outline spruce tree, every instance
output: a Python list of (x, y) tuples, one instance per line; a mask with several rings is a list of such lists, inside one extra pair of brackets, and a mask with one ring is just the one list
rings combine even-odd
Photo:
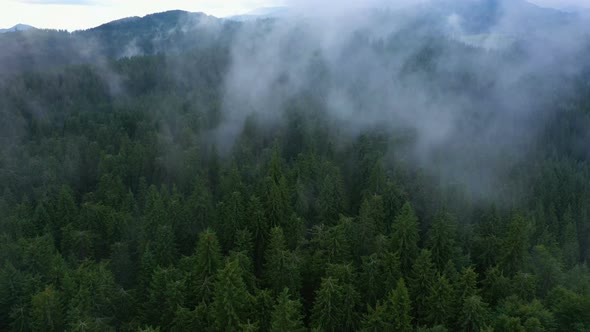
[(423, 325), (426, 321), (428, 309), (428, 305), (429, 297), (436, 279), (434, 265), (431, 259), (431, 254), (429, 250), (423, 249), (415, 261), (412, 270), (412, 274), (409, 283), (410, 293), (412, 296), (414, 307), (414, 313), (417, 325), (419, 326)]
[(387, 304), (388, 308), (388, 312), (392, 315), (391, 318), (392, 331), (401, 332), (408, 332), (413, 331), (411, 311), (412, 311), (411, 300), (403, 278), (401, 278), (398, 282), (396, 289), (390, 293)]
[(439, 275), (435, 280), (429, 297), (427, 303), (428, 307), (427, 312), (427, 320), (433, 325), (446, 325), (452, 317), (454, 310), (453, 306), (454, 302), (454, 290), (445, 275)]
[(439, 272), (443, 269), (448, 260), (452, 258), (455, 252), (455, 239), (453, 227), (454, 225), (451, 216), (445, 212), (441, 212), (436, 217), (428, 233), (427, 246), (432, 254), (432, 259)]
[(311, 314), (312, 326), (320, 330), (333, 332), (342, 330), (342, 324), (343, 310), (342, 306), (343, 290), (336, 279), (327, 277), (322, 280), (320, 288), (317, 290), (316, 297)]
[(42, 291), (31, 297), (31, 304), (30, 327), (32, 331), (62, 331), (64, 327), (63, 325), (64, 321), (63, 309), (59, 291), (58, 293), (52, 286), (48, 286)]
[(237, 260), (227, 260), (225, 267), (219, 271), (215, 285), (214, 300), (212, 304), (213, 318), (216, 329), (230, 331), (241, 330), (241, 325), (247, 323), (249, 311), (252, 304), (252, 297), (248, 292), (245, 284), (242, 278), (242, 272)]
[(488, 321), (488, 307), (481, 297), (477, 295), (472, 295), (463, 299), (461, 311), (459, 315), (459, 325), (462, 331), (469, 332), (478, 332), (484, 329)]
[(418, 244), (419, 238), (419, 229), (418, 220), (410, 203), (408, 202), (403, 207), (400, 213), (396, 218), (392, 227), (391, 242), (393, 251), (398, 253), (400, 258), (402, 273), (407, 276), (411, 269), (414, 259), (418, 256), (419, 252)]
[(284, 331), (295, 332), (301, 332), (306, 331), (303, 322), (303, 318), (301, 305), (297, 300), (292, 300), (288, 289), (286, 288), (281, 292), (280, 292), (277, 298), (277, 302), (273, 308), (270, 329), (271, 332), (280, 332)]

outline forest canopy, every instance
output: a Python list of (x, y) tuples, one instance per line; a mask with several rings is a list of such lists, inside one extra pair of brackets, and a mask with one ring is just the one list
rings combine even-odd
[(241, 23), (181, 12), (169, 12), (72, 33), (38, 30), (0, 34), (1, 45), (21, 45), (0, 51), (0, 331), (590, 331), (590, 135), (590, 91), (586, 39), (548, 59), (537, 51), (538, 42), (566, 42), (560, 38), (513, 40), (505, 47), (481, 47), (472, 37), (498, 33), (492, 21), (487, 28), (464, 21), (465, 40), (437, 29), (447, 19), (411, 20), (401, 28), (390, 25), (397, 12), (372, 12), (369, 22), (353, 22), (340, 40), (327, 39), (342, 28), (317, 34), (317, 21), (306, 24), (267, 19)]

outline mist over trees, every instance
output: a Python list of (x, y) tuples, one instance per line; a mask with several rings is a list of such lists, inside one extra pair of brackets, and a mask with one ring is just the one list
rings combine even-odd
[[(77, 33), (35, 30), (0, 34), (0, 241), (0, 331), (586, 331), (590, 329), (590, 118), (589, 51), (584, 18), (509, 1), (452, 1), (377, 9), (362, 4), (327, 12), (328, 5), (313, 11), (301, 0), (290, 17), (237, 22), (178, 11), (122, 20)], [(516, 22), (525, 17), (526, 29)], [(535, 32), (523, 32), (534, 24)]]

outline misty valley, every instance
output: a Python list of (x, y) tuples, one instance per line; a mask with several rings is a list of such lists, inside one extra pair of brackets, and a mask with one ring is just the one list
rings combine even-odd
[(492, 332), (590, 331), (590, 14), (586, 11), (564, 11), (536, 6), (524, 0), (441, 0), (437, 1), (351, 1), (356, 4), (292, 1), (292, 7), (268, 10), (261, 14), (221, 18), (178, 10), (118, 20), (89, 29), (70, 32), (21, 26), (0, 31), (0, 331), (347, 331)]

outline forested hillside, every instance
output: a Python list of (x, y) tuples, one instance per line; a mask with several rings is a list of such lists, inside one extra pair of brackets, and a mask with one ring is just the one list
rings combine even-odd
[[(295, 94), (288, 93), (298, 78), (292, 72), (279, 70), (271, 88), (245, 96), (229, 96), (236, 86), (227, 77), (243, 77), (235, 72), (236, 54), (230, 43), (239, 24), (204, 47), (180, 47), (172, 52), (119, 58), (116, 45), (99, 61), (76, 61), (15, 72), (0, 81), (0, 331), (557, 331), (590, 331), (590, 149), (590, 90), (583, 62), (575, 72), (528, 75), (507, 84), (492, 74), (501, 67), (481, 64), (510, 63), (516, 68), (525, 66), (526, 46), (498, 52), (474, 48), (423, 30), (402, 44), (406, 31), (377, 40), (358, 33), (344, 47), (347, 55), (333, 63), (314, 49), (310, 67), (297, 68), (298, 51), (286, 49), (286, 63), (310, 74)], [(370, 81), (374, 62), (363, 63), (369, 50), (379, 61), (378, 70), (395, 68), (404, 94), (395, 95), (404, 111), (393, 116), (396, 126), (385, 125), (385, 117), (361, 126), (390, 105), (385, 97), (396, 93), (378, 90), (390, 81)], [(338, 118), (327, 101), (331, 86), (339, 85), (355, 107), (350, 116)], [(435, 135), (447, 109), (459, 119), (450, 136)], [(536, 111), (499, 120), (500, 108), (511, 114), (527, 106)], [(261, 20), (253, 30), (263, 39), (273, 23)], [(268, 72), (258, 69), (247, 85), (261, 84)], [(433, 99), (414, 104), (416, 85)], [(411, 111), (424, 126), (410, 127), (404, 114)], [(269, 98), (265, 104), (233, 105), (249, 98)], [(120, 24), (131, 24), (134, 20), (115, 23), (100, 31), (105, 37)], [(252, 112), (231, 113), (241, 106), (255, 108)], [(502, 128), (492, 132), (481, 129), (492, 124)], [(507, 89), (515, 93), (511, 99), (501, 99)], [(523, 102), (525, 93), (536, 98)], [(69, 33), (38, 31), (48, 35)]]

